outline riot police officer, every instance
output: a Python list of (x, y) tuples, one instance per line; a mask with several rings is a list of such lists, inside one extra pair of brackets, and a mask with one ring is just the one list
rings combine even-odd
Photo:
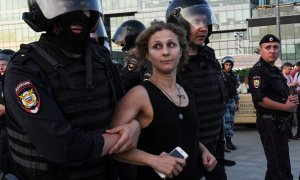
[(293, 178), (291, 171), (287, 133), (286, 128), (291, 115), (297, 106), (298, 102), (298, 96), (289, 96), (289, 88), (287, 85), (286, 80), (281, 71), (274, 65), (279, 56), (280, 50), (280, 40), (275, 36), (271, 34), (266, 34), (261, 40), (259, 44), (260, 48), (259, 50), (261, 57), (251, 70), (249, 76), (249, 89), (252, 95), (253, 103), (256, 109), (257, 120), (256, 124), (264, 150), (267, 161), (267, 171), (264, 179), (269, 179), (292, 180)]
[(122, 68), (121, 67), (121, 72), (120, 74), (123, 81), (125, 85), (126, 90), (128, 90), (135, 86), (139, 84), (144, 80), (150, 78), (152, 73), (152, 68), (151, 64), (147, 61), (145, 61), (139, 57), (136, 56), (133, 50), (135, 46), (135, 41), (138, 35), (144, 30), (145, 30), (145, 27), (140, 21), (136, 20), (128, 20), (121, 24), (116, 31), (112, 39), (113, 42), (118, 45), (122, 47), (122, 51), (126, 53), (126, 57), (124, 59), (124, 64)]
[(25, 12), (22, 17), (32, 29), (39, 32), (46, 31), (37, 42), (21, 45), (20, 49), (11, 61), (6, 71), (4, 91), (7, 123), (6, 127), (9, 138), (10, 171), (21, 179), (44, 180), (67, 179), (118, 179), (117, 174), (113, 171), (114, 166), (106, 154), (128, 150), (135, 146), (134, 138), (139, 132), (139, 124), (134, 120), (129, 123), (108, 131), (112, 113), (117, 100), (121, 97), (123, 92), (118, 74), (111, 62), (107, 49), (98, 45), (90, 40), (90, 33), (95, 31), (102, 14), (99, 0), (75, 0), (71, 1), (59, 0), (50, 1), (38, 0), (28, 0), (29, 12)]
[(134, 47), (135, 45), (135, 41), (137, 37), (142, 31), (146, 29), (145, 27), (140, 21), (136, 20), (127, 20), (120, 25), (116, 31), (112, 39), (113, 42), (118, 45), (122, 47), (122, 50), (123, 52), (128, 51)]
[(239, 84), (239, 82), (238, 78), (232, 70), (234, 65), (234, 60), (233, 58), (229, 56), (225, 56), (221, 61), (222, 67), (222, 72), (226, 87), (227, 87), (227, 91), (226, 108), (225, 113), (223, 117), (224, 123), (224, 133), (226, 141), (226, 150), (236, 150), (236, 147), (232, 142), (231, 138), (233, 137), (234, 129), (234, 125), (235, 111), (238, 111), (239, 105), (239, 96), (237, 92), (237, 88)]
[(223, 92), (225, 85), (222, 77), (220, 64), (216, 59), (215, 54), (213, 49), (207, 46), (209, 42), (209, 37), (212, 32), (212, 26), (217, 25), (217, 21), (210, 6), (206, 0), (173, 0), (168, 7), (166, 14), (166, 18), (167, 22), (175, 23), (183, 27), (187, 32), (187, 39), (189, 42), (188, 63), (184, 66), (184, 70), (179, 72), (179, 78), (185, 86), (190, 87), (195, 92), (197, 99), (196, 98), (199, 118), (199, 132), (200, 140), (217, 158), (219, 162), (216, 167), (212, 172), (205, 172), (206, 179), (227, 179), (225, 171), (224, 164), (220, 163), (224, 156), (223, 120), (223, 116), (225, 108), (225, 95)]

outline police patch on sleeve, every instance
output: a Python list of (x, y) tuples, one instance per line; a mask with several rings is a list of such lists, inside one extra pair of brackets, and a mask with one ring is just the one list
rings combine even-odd
[(129, 72), (130, 71), (134, 71), (136, 69), (137, 65), (137, 60), (135, 59), (130, 59), (128, 62), (127, 60), (124, 66), (124, 68), (127, 68)]
[(15, 92), (18, 99), (19, 103), (24, 110), (29, 113), (35, 114), (39, 111), (40, 107), (40, 100), (39, 95), (31, 81), (23, 81), (18, 84), (15, 89)]
[(255, 88), (259, 88), (261, 84), (260, 77), (261, 76), (254, 76), (253, 79), (253, 87)]

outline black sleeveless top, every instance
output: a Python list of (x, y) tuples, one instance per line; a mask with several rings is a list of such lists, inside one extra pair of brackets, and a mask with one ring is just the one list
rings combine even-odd
[[(172, 179), (190, 180), (194, 179), (199, 180), (201, 176), (201, 163), (199, 149), (198, 127), (197, 112), (194, 100), (195, 99), (192, 93), (185, 88), (186, 91), (189, 98), (189, 104), (185, 107), (178, 107), (164, 95), (164, 93), (149, 81), (144, 81), (142, 85), (144, 86), (148, 93), (154, 112), (153, 121), (146, 127), (142, 129), (138, 143), (138, 148), (152, 154), (158, 155), (162, 152), (168, 153), (178, 146), (182, 148), (189, 156), (186, 161), (187, 161), (186, 165), (181, 173)], [(146, 180), (144, 179), (158, 180), (162, 180), (151, 167), (145, 166), (138, 166), (138, 172), (137, 179)], [(179, 113), (183, 113), (183, 120), (178, 119)]]

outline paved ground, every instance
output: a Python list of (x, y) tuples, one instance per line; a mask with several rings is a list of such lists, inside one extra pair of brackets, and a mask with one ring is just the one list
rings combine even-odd
[[(233, 143), (239, 148), (236, 150), (225, 154), (225, 158), (236, 161), (237, 165), (230, 167), (226, 167), (226, 171), (228, 176), (228, 180), (263, 180), (266, 170), (266, 160), (259, 137), (258, 133), (254, 127), (250, 128), (246, 127), (238, 127), (233, 138)], [(300, 140), (292, 140), (289, 142), (292, 171), (295, 180), (298, 180), (300, 169)]]

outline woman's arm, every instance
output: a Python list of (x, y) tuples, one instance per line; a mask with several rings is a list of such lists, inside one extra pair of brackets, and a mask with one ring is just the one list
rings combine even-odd
[(153, 112), (152, 108), (148, 94), (146, 90), (143, 86), (137, 86), (128, 91), (127, 93), (118, 103), (112, 118), (111, 127), (114, 129), (107, 130), (106, 133), (111, 134), (118, 134), (122, 135), (120, 138), (109, 151), (110, 154), (123, 152), (129, 149), (126, 147), (131, 147), (136, 148), (137, 143), (141, 128), (145, 127), (147, 122), (150, 123), (152, 119)]
[(112, 128), (122, 125), (126, 124), (135, 119), (141, 124), (141, 128), (145, 127), (146, 124), (144, 124), (145, 118), (147, 121), (152, 120), (152, 118), (153, 112), (151, 103), (146, 90), (143, 86), (136, 86), (127, 92), (125, 96), (119, 101), (115, 109), (112, 120), (111, 125)]
[(212, 171), (215, 167), (217, 163), (217, 160), (216, 159), (203, 144), (199, 142), (199, 147), (202, 154), (201, 153), (203, 166), (209, 171)]

